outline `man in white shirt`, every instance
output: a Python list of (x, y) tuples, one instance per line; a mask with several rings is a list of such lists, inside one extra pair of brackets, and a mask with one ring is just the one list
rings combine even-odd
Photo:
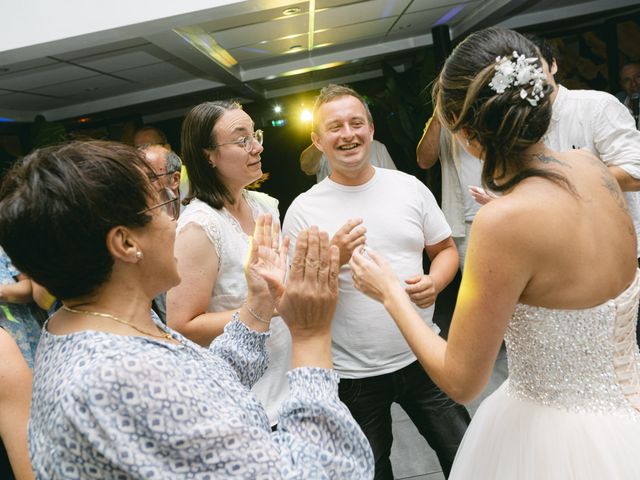
[[(392, 319), (381, 305), (358, 291), (354, 287), (348, 262), (353, 250), (367, 244), (386, 257), (404, 282), (417, 311), (434, 330), (440, 330), (432, 323), (433, 307), (437, 294), (447, 286), (457, 272), (458, 256), (449, 227), (431, 192), (416, 178), (398, 171), (373, 167), (370, 160), (374, 129), (371, 115), (362, 97), (348, 87), (330, 85), (321, 91), (314, 108), (313, 144), (326, 155), (331, 168), (331, 175), (295, 199), (288, 210), (283, 225), (283, 232), (294, 244), (300, 231), (314, 224), (330, 234), (333, 244), (340, 246), (340, 293), (332, 330), (334, 367), (340, 375), (339, 395), (370, 440), (376, 463), (376, 479), (394, 479), (389, 458), (392, 440), (390, 407), (393, 402), (400, 404), (437, 454), (443, 470), (447, 476), (469, 420), (467, 409), (455, 403), (437, 388), (421, 367)], [(431, 260), (430, 271), (425, 275), (422, 268), (423, 250)]]

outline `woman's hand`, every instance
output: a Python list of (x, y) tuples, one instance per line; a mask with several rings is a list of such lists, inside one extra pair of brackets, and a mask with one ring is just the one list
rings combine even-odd
[(480, 187), (476, 186), (468, 186), (469, 192), (475, 201), (481, 205), (485, 205), (497, 197), (497, 195), (489, 191), (487, 191)]
[(311, 367), (332, 368), (331, 339), (331, 325), (337, 302), (338, 294), (339, 248), (335, 246), (330, 246), (327, 232), (318, 232), (317, 226), (299, 233), (285, 287), (277, 269), (271, 268), (273, 256), (266, 248), (261, 248), (259, 256), (264, 259), (265, 268), (258, 269), (267, 283), (277, 310), (289, 328), (292, 339), (292, 368), (307, 366)]
[[(338, 295), (339, 249), (335, 246), (330, 247), (328, 235), (324, 232), (319, 232), (316, 226), (299, 234), (285, 288), (277, 269), (261, 269), (260, 273), (266, 281), (279, 313), (288, 325), (292, 336), (307, 337), (329, 333)], [(267, 260), (263, 265), (268, 266), (271, 262)]]
[(352, 270), (353, 281), (356, 288), (368, 296), (378, 301), (383, 303), (393, 295), (406, 295), (404, 288), (395, 273), (385, 259), (372, 250), (367, 248), (360, 248), (355, 250), (350, 261), (350, 266)]
[(245, 275), (248, 287), (248, 298), (264, 301), (270, 301), (269, 289), (263, 276), (267, 275), (284, 283), (289, 242), (288, 237), (280, 244), (280, 227), (279, 222), (273, 220), (271, 214), (260, 214), (257, 218), (249, 252), (249, 257), (245, 269)]

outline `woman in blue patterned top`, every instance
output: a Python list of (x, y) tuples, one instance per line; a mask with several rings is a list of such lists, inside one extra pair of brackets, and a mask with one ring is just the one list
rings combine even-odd
[(272, 433), (263, 408), (249, 390), (267, 367), (265, 344), (272, 305), (247, 299), (253, 311), (238, 310), (222, 334), (206, 350), (163, 325), (150, 311), (151, 298), (180, 282), (173, 253), (177, 199), (159, 197), (146, 177), (144, 159), (135, 149), (112, 142), (78, 142), (36, 151), (7, 179), (0, 194), (0, 242), (17, 266), (63, 302), (63, 307), (47, 321), (36, 356), (29, 433), (30, 458), (37, 477), (42, 479), (99, 478), (211, 479), (216, 478), (336, 478), (365, 479), (373, 476), (372, 455), (365, 437), (337, 395), (338, 376), (332, 371), (330, 323), (337, 299), (337, 250), (330, 250), (327, 235), (312, 229), (298, 240), (287, 282), (283, 284), (286, 243), (280, 248), (277, 230), (268, 215), (258, 217), (245, 278), (250, 286), (266, 280), (277, 308), (292, 333), (292, 370), (288, 373), (290, 396), (281, 409), (278, 432)]

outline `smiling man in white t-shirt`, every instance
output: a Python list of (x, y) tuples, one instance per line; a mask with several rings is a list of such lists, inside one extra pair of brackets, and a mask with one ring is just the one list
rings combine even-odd
[[(299, 232), (311, 225), (316, 225), (332, 237), (332, 242), (340, 247), (340, 293), (332, 330), (334, 366), (341, 378), (339, 389), (340, 396), (362, 428), (372, 447), (376, 463), (376, 479), (393, 479), (389, 456), (392, 442), (390, 406), (394, 402), (400, 404), (437, 454), (446, 476), (469, 420), (467, 409), (455, 403), (436, 387), (417, 361), (397, 327), (382, 305), (368, 298), (354, 287), (348, 261), (354, 249), (365, 244), (385, 256), (403, 281), (417, 311), (434, 330), (440, 330), (432, 321), (434, 300), (454, 277), (458, 266), (458, 255), (449, 227), (431, 192), (414, 177), (398, 171), (372, 167), (370, 159), (374, 129), (371, 115), (363, 99), (354, 91), (344, 86), (330, 85), (321, 91), (314, 108), (313, 144), (327, 156), (331, 169), (330, 176), (296, 198), (287, 212), (282, 230), (294, 243)], [(428, 274), (423, 273), (422, 258), (424, 250), (432, 261)]]

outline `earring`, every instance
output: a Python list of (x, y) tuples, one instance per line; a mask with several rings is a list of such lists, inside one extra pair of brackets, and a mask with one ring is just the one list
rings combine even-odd
[(468, 137), (466, 139), (466, 146), (470, 146), (470, 141)]
[(141, 260), (143, 257), (144, 256), (142, 251), (138, 250), (137, 250), (135, 255), (138, 260)]

